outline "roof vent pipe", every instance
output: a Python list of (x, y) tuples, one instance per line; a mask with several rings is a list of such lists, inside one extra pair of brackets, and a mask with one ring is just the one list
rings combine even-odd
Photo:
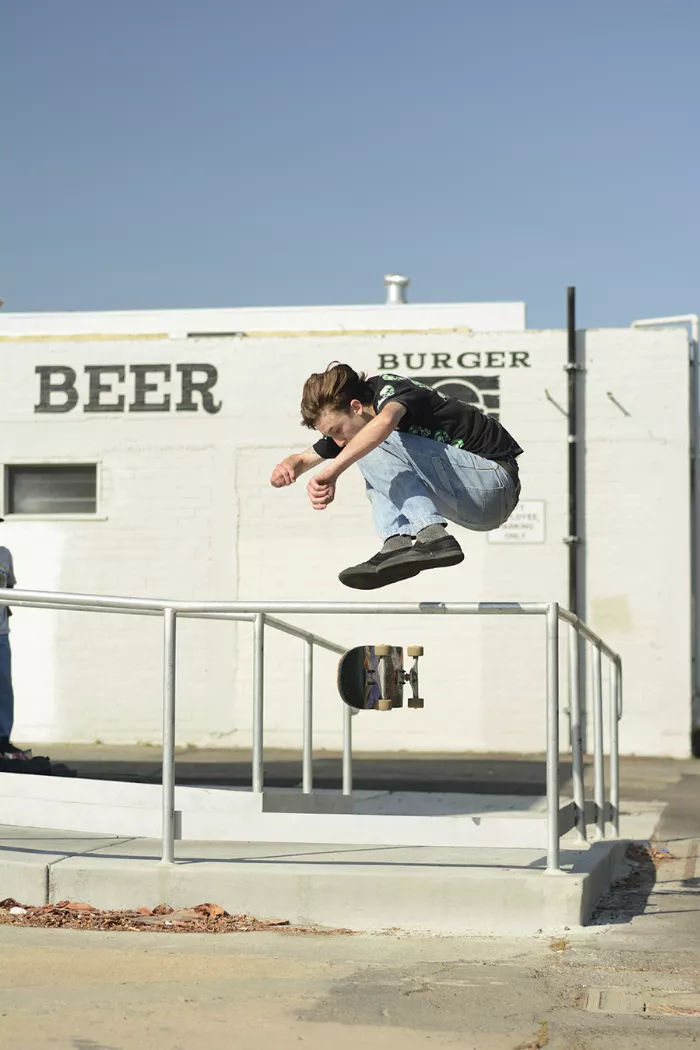
[(401, 304), (406, 303), (406, 289), (409, 284), (409, 278), (401, 274), (396, 273), (384, 275), (384, 284), (386, 288), (386, 304)]

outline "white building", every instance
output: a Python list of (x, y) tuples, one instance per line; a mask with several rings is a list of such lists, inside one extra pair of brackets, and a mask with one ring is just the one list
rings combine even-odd
[[(0, 540), (14, 553), (19, 586), (33, 589), (194, 599), (355, 600), (336, 578), (339, 571), (378, 549), (358, 471), (342, 476), (335, 504), (321, 515), (310, 510), (303, 482), (282, 491), (268, 485), (273, 464), (314, 440), (299, 424), (299, 400), (304, 378), (338, 358), (373, 373), (384, 369), (447, 385), (499, 415), (526, 451), (520, 460), (523, 491), (517, 521), (492, 536), (457, 531), (467, 559), (455, 569), (433, 571), (371, 596), (401, 600), (567, 600), (567, 416), (566, 331), (527, 331), (524, 304), (470, 303), (24, 315), (0, 314), (2, 493)], [(584, 426), (586, 619), (624, 659), (626, 713), (621, 738), (622, 752), (685, 756), (689, 751), (692, 694), (688, 337), (679, 329), (616, 329), (579, 332), (579, 350), (586, 367)], [(314, 617), (313, 629), (347, 645), (365, 642), (424, 643), (423, 711), (403, 710), (355, 719), (355, 746), (365, 749), (540, 751), (544, 745), (544, 625), (540, 619), (438, 618), (378, 620)], [(157, 742), (161, 732), (161, 624), (156, 619), (20, 609), (12, 619), (18, 740)], [(251, 742), (251, 632), (248, 624), (184, 621), (179, 632), (178, 743), (244, 746)], [(301, 738), (301, 642), (277, 634), (268, 639), (266, 661), (266, 745), (297, 747)], [(315, 746), (338, 747), (341, 722), (333, 656), (317, 655)]]

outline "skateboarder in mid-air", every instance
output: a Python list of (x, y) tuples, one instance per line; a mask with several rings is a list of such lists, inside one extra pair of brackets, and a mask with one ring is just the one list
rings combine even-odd
[(324, 372), (311, 375), (304, 386), (301, 404), (302, 424), (321, 433), (322, 437), (306, 451), (288, 456), (272, 470), (271, 485), (279, 488), (293, 483), (301, 474), (325, 461), (326, 465), (308, 483), (307, 490), (313, 509), (325, 510), (334, 499), (338, 478), (356, 462), (365, 480), (376, 530), (384, 543), (380, 551), (366, 561), (341, 571), (338, 578), (348, 587), (371, 590), (413, 576), (426, 569), (455, 565), (465, 559), (458, 541), (446, 531), (447, 520), (474, 531), (495, 530), (508, 519), (518, 502), (520, 487), (516, 458), (523, 450), (499, 422), (466, 403), (413, 380), (389, 373), (368, 377), (345, 364), (334, 363)]

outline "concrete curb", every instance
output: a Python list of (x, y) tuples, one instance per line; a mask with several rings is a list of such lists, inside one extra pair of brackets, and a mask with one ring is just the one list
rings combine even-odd
[(391, 928), (434, 934), (486, 933), (502, 935), (579, 926), (586, 922), (600, 896), (611, 886), (629, 840), (596, 843), (585, 849), (562, 849), (562, 873), (546, 874), (542, 850), (355, 846), (335, 847), (292, 844), (212, 843), (178, 843), (178, 861), (170, 866), (159, 862), (159, 842), (146, 839), (123, 839), (0, 826), (0, 898), (12, 896), (27, 904), (55, 903), (60, 900), (81, 900), (101, 908), (133, 908), (163, 903), (179, 908), (206, 901), (217, 902), (233, 913), (248, 913), (263, 918), (285, 918), (290, 922), (377, 932)]

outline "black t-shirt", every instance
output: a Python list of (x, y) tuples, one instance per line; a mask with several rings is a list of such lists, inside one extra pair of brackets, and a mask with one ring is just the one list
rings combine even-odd
[[(422, 436), (463, 449), (488, 459), (499, 460), (517, 457), (523, 450), (499, 422), (473, 406), (453, 397), (447, 397), (436, 390), (416, 381), (393, 374), (383, 374), (367, 379), (373, 391), (373, 407), (378, 414), (387, 403), (397, 402), (407, 409), (397, 426), (398, 431)], [(323, 437), (312, 447), (323, 459), (336, 457), (342, 449), (330, 437)]]

